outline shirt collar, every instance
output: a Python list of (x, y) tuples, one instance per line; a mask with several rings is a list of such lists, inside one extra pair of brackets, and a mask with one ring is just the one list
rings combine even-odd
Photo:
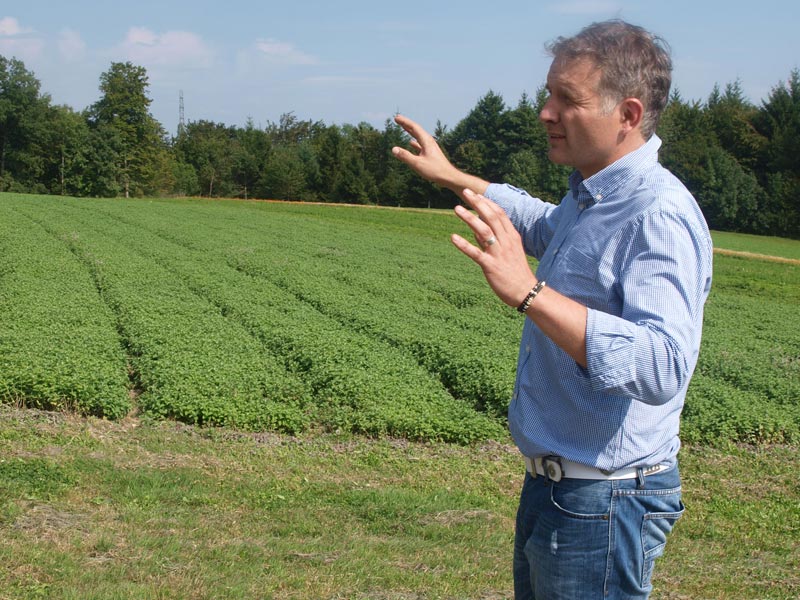
[(590, 177), (583, 179), (579, 172), (575, 171), (570, 175), (569, 182), (573, 197), (577, 198), (579, 194), (590, 194), (593, 203), (599, 202), (642, 169), (655, 163), (658, 158), (658, 151), (662, 143), (661, 139), (654, 134), (645, 144), (624, 156)]

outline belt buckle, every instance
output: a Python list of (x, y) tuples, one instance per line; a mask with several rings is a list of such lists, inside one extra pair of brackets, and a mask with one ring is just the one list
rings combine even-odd
[(551, 455), (543, 457), (541, 460), (544, 473), (545, 482), (559, 482), (563, 476), (563, 468), (560, 457)]

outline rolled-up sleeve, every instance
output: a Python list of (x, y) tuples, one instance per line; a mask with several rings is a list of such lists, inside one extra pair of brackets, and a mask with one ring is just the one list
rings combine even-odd
[(621, 267), (618, 291), (622, 296), (622, 310), (620, 315), (614, 315), (595, 309), (589, 309), (587, 321), (587, 373), (592, 390), (630, 397), (649, 404), (660, 405), (669, 401), (686, 388), (696, 362), (704, 303), (711, 282), (711, 248), (702, 231), (694, 231), (691, 223), (679, 215), (658, 212), (646, 216), (638, 223), (629, 243), (625, 264)]

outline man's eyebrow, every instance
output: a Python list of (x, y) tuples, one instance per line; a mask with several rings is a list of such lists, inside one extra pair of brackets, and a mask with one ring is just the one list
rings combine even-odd
[[(579, 94), (579, 89), (575, 86), (568, 82), (562, 81), (560, 82), (556, 82), (556, 86), (560, 94), (569, 97), (575, 96)], [(546, 85), (545, 88), (552, 95), (553, 91), (550, 85)]]

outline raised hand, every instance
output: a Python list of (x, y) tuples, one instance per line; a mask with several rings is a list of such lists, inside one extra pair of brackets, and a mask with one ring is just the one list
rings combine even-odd
[(415, 153), (399, 147), (394, 147), (392, 151), (394, 155), (422, 177), (434, 183), (447, 188), (460, 196), (466, 187), (477, 193), (483, 194), (490, 183), (478, 177), (459, 171), (447, 158), (434, 138), (420, 125), (414, 121), (402, 115), (397, 115), (394, 121), (412, 137), (410, 144)]

